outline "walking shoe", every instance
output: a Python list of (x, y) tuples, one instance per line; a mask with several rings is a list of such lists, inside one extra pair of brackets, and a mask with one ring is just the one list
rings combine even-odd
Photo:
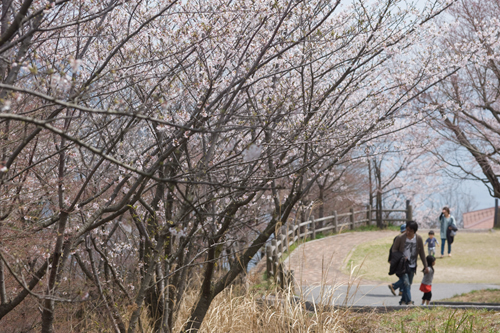
[(388, 286), (393, 295), (396, 296), (396, 293), (394, 288), (392, 284), (389, 284)]

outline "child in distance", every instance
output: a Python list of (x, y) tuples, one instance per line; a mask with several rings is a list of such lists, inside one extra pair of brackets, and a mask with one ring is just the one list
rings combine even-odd
[(437, 240), (434, 236), (434, 231), (432, 230), (430, 230), (428, 234), (429, 237), (428, 238), (425, 242), (424, 247), (426, 243), (427, 245), (428, 243), (428, 254), (432, 256), (435, 256), (435, 253), (436, 245), (440, 245), (439, 244)]

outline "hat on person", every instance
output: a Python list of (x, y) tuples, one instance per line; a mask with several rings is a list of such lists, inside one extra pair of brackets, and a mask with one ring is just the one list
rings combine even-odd
[(400, 231), (403, 232), (407, 231), (406, 230), (406, 224), (402, 224), (400, 227)]

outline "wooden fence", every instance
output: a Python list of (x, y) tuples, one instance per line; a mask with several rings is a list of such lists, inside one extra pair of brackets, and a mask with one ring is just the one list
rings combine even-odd
[[(323, 232), (333, 232), (338, 233), (341, 229), (346, 228), (353, 230), (356, 226), (372, 224), (375, 220), (375, 210), (368, 205), (364, 210), (355, 211), (352, 207), (348, 213), (338, 214), (334, 210), (333, 215), (317, 219), (312, 216), (310, 220), (301, 222), (296, 218), (293, 224), (287, 223), (276, 230), (275, 235), (270, 244), (266, 245), (265, 253), (267, 274), (268, 278), (273, 277), (277, 285), (284, 288), (293, 283), (293, 271), (288, 271), (282, 263), (284, 255), (290, 252), (290, 247), (294, 244), (300, 242), (309, 237), (314, 240), (317, 234)], [(412, 206), (407, 202), (407, 208), (403, 210), (382, 210), (382, 213), (387, 215), (394, 212), (401, 213), (405, 213), (405, 218), (383, 218), (384, 221), (393, 222), (404, 222), (412, 220)]]

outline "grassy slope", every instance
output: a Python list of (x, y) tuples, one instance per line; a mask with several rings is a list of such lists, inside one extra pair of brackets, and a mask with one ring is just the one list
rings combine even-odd
[[(488, 233), (461, 233), (459, 232), (452, 246), (452, 258), (446, 257), (442, 259), (437, 258), (435, 269), (434, 283), (489, 283), (500, 284), (500, 263), (498, 257), (500, 250), (500, 232)], [(346, 272), (349, 265), (359, 266), (364, 261), (363, 265), (360, 269), (360, 273), (367, 279), (371, 280), (389, 282), (395, 280), (396, 277), (388, 275), (389, 266), (387, 262), (389, 249), (392, 243), (393, 237), (386, 238), (362, 244), (355, 248), (343, 271)], [(423, 275), (420, 271), (415, 278), (415, 283), (420, 283), (421, 279)], [(419, 259), (419, 270), (423, 267)]]
[(457, 295), (449, 299), (445, 299), (441, 301), (456, 302), (465, 302), (488, 303), (500, 303), (500, 289), (486, 289), (484, 290), (474, 290), (468, 293)]
[(417, 307), (412, 309), (383, 314), (378, 318), (380, 331), (385, 332), (420, 332), (436, 333), (441, 332), (465, 332), (469, 333), (486, 332), (499, 332), (500, 328), (500, 321), (496, 312), (481, 310), (456, 310), (441, 308), (434, 308), (430, 309)]

